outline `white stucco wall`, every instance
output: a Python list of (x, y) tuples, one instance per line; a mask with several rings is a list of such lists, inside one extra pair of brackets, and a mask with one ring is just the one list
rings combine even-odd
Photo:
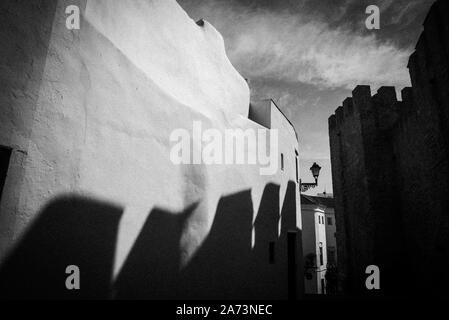
[[(320, 222), (320, 219), (325, 219), (325, 209), (317, 205), (302, 204), (301, 209), (303, 225), (303, 254), (306, 259), (309, 254), (314, 254), (316, 258), (314, 268), (309, 269), (309, 273), (312, 275), (312, 279), (305, 279), (305, 294), (322, 294), (322, 284), (321, 279), (325, 279), (326, 268), (327, 264), (326, 237), (326, 231), (325, 224)], [(323, 253), (323, 264), (320, 264), (320, 255), (319, 244), (322, 243)]]
[[(2, 74), (0, 144), (14, 149), (2, 198), (0, 220), (0, 260), (4, 261), (34, 229), (34, 224), (45, 212), (47, 206), (64, 194), (111, 205), (121, 211), (112, 257), (111, 283), (117, 280), (136, 245), (156, 209), (168, 216), (179, 217), (180, 234), (175, 243), (179, 252), (179, 272), (194, 264), (196, 268), (189, 277), (193, 279), (211, 271), (202, 261), (200, 250), (214, 239), (211, 235), (220, 201), (232, 195), (250, 196), (252, 221), (256, 223), (261, 201), (268, 184), (279, 185), (279, 213), (283, 207), (288, 182), (293, 180), (297, 196), (294, 150), (299, 148), (293, 130), (280, 113), (272, 112), (272, 127), (280, 129), (280, 152), (284, 153), (285, 169), (272, 176), (260, 176), (258, 165), (173, 165), (169, 158), (172, 144), (169, 140), (170, 133), (179, 127), (191, 131), (193, 121), (201, 121), (204, 129), (248, 128), (269, 130), (248, 119), (249, 90), (246, 82), (232, 66), (226, 56), (222, 36), (208, 23), (200, 27), (172, 0), (137, 1), (125, 0), (66, 1), (60, 0), (44, 5), (38, 1), (19, 4), (7, 1), (8, 12), (19, 12), (31, 22), (25, 25), (11, 15), (3, 22), (7, 27), (1, 33), (2, 42), (11, 44), (1, 49), (6, 61), (1, 62)], [(283, 254), (277, 261), (277, 271), (267, 271), (265, 267), (251, 271), (259, 281), (254, 290), (244, 291), (243, 276), (209, 289), (198, 288), (199, 296), (208, 294), (207, 298), (221, 297), (248, 297), (267, 298), (286, 297), (285, 267), (286, 262)], [(82, 13), (81, 30), (67, 30), (65, 26), (65, 7), (78, 4)], [(234, 240), (221, 237), (215, 243), (215, 257), (219, 259), (226, 255), (226, 247)], [(181, 297), (186, 293), (176, 291), (176, 283), (167, 281), (167, 291), (161, 292), (161, 297)], [(298, 196), (295, 198), (296, 227), (301, 229), (301, 215)], [(234, 229), (240, 225), (223, 225), (221, 232), (239, 235)], [(228, 211), (239, 210), (242, 201), (234, 201)], [(261, 257), (267, 252), (269, 239), (265, 236), (263, 245)], [(242, 262), (234, 261), (230, 268), (239, 269)], [(187, 208), (194, 207), (185, 219), (181, 217)], [(60, 263), (77, 264), (76, 257), (71, 262), (61, 259)], [(225, 270), (218, 274), (221, 278), (233, 270)], [(33, 20), (33, 16), (42, 12), (41, 18)], [(199, 255), (199, 263), (190, 263)], [(53, 15), (48, 13), (54, 4)], [(278, 286), (276, 290), (264, 289)]]

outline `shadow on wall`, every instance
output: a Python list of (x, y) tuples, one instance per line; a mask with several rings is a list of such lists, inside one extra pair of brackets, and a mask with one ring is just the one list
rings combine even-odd
[(197, 204), (194, 204), (183, 212), (177, 215), (158, 209), (152, 210), (145, 223), (119, 274), (114, 285), (114, 298), (119, 299), (164, 299), (175, 298), (177, 295), (176, 289), (178, 285), (178, 278), (180, 262), (180, 241), (185, 222), (195, 210)]
[[(263, 193), (258, 213), (253, 225), (253, 207), (250, 190), (243, 191), (220, 199), (214, 221), (208, 236), (189, 264), (180, 274), (180, 287), (183, 291), (182, 296), (191, 299), (287, 299), (289, 295), (287, 282), (289, 278), (287, 258), (287, 231), (298, 231), (297, 240), (302, 238), (296, 226), (296, 186), (295, 182), (289, 182), (282, 210), (281, 229), (282, 234), (278, 235), (278, 227), (281, 216), (279, 210), (279, 186), (274, 184), (267, 184)], [(296, 258), (301, 261), (300, 251), (296, 250)], [(251, 245), (253, 227), (254, 229), (254, 246)], [(290, 290), (295, 284), (290, 281)], [(300, 249), (299, 242), (296, 247)]]
[[(94, 299), (244, 299), (288, 298), (287, 280), (291, 281), (287, 260), (287, 231), (296, 229), (296, 183), (289, 182), (282, 210), (281, 233), (278, 237), (278, 224), (281, 217), (279, 210), (279, 186), (270, 183), (265, 187), (259, 211), (253, 226), (253, 207), (250, 189), (220, 199), (210, 232), (187, 266), (180, 270), (180, 241), (186, 222), (196, 208), (195, 204), (178, 214), (154, 208), (148, 217), (115, 282), (111, 282), (118, 227), (124, 209), (103, 202), (74, 196), (61, 197), (52, 201), (40, 214), (0, 269), (0, 294), (3, 299), (23, 298)], [(80, 290), (67, 290), (65, 286), (67, 265), (77, 265), (80, 269)], [(254, 226), (255, 242), (252, 249), (251, 240)], [(297, 235), (299, 249), (301, 234)]]
[[(66, 196), (55, 199), (43, 210), (8, 258), (0, 270), (0, 297), (9, 299), (20, 298), (40, 299), (53, 298), (67, 299), (78, 298), (105, 298), (109, 296), (118, 226), (123, 210), (113, 205), (95, 200), (73, 196)], [(65, 270), (68, 265), (77, 265), (80, 269), (80, 283), (82, 290), (67, 290), (65, 286), (66, 277)]]

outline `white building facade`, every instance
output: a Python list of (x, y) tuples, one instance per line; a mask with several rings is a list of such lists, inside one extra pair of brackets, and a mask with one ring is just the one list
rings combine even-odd
[[(323, 193), (316, 196), (301, 195), (301, 202), (303, 225), (304, 226), (303, 239), (304, 246), (303, 248), (305, 263), (305, 292), (308, 294), (336, 294), (337, 260), (336, 223), (334, 209), (334, 202), (332, 194)], [(313, 255), (317, 258), (312, 259)]]
[[(248, 84), (227, 59), (223, 38), (207, 20), (196, 24), (174, 0), (135, 1), (131, 0), (17, 1), (5, 0), (1, 7), (4, 27), (0, 32), (2, 64), (0, 102), (1, 191), (0, 218), (0, 292), (7, 297), (47, 298), (232, 299), (283, 299), (302, 296), (301, 216), (298, 181), (298, 140), (293, 126), (272, 101), (251, 104)], [(276, 132), (279, 138), (274, 142), (267, 138), (265, 151), (273, 149), (277, 165), (269, 175), (262, 175), (260, 170), (268, 165), (232, 162), (207, 164), (194, 158), (193, 163), (174, 163), (171, 158), (173, 148), (172, 133), (180, 129), (190, 134), (188, 148), (193, 154), (207, 145), (212, 136), (195, 137), (194, 123), (201, 123), (202, 133), (211, 128), (222, 133), (227, 130), (262, 131), (269, 137)], [(71, 265), (79, 266), (83, 290), (67, 290), (61, 285), (67, 276), (65, 269)], [(66, 23), (68, 6), (77, 6), (80, 11), (80, 30), (69, 30)], [(244, 153), (253, 155), (259, 151), (245, 143)]]
[(301, 206), (303, 226), (303, 250), (304, 262), (305, 294), (326, 294), (326, 289), (327, 245), (326, 238), (326, 224), (325, 207), (318, 205), (307, 196), (301, 195)]

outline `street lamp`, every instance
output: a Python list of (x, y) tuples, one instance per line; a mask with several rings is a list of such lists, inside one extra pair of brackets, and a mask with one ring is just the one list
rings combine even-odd
[(315, 161), (310, 169), (315, 180), (315, 182), (313, 183), (302, 183), (301, 179), (300, 182), (300, 192), (305, 192), (311, 188), (316, 188), (314, 187), (318, 186), (318, 179), (321, 168)]

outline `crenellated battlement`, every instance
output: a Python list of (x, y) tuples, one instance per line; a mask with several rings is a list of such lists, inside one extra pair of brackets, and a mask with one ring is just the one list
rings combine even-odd
[(412, 94), (406, 90), (405, 94), (407, 98), (407, 102), (402, 101), (398, 101), (395, 87), (385, 86), (378, 89), (376, 93), (372, 96), (370, 86), (364, 85), (359, 85), (352, 91), (352, 96), (345, 99), (340, 107), (335, 110), (335, 114), (330, 116), (329, 120), (329, 131), (341, 130), (346, 125), (351, 126), (358, 122), (361, 124), (367, 124), (371, 122), (380, 130), (390, 128), (399, 120), (402, 108), (410, 109), (410, 107), (405, 108), (404, 105), (410, 103)]
[[(379, 265), (385, 278), (383, 290), (389, 294), (419, 289), (423, 292), (435, 292), (446, 293), (449, 282), (449, 277), (442, 278), (439, 274), (432, 275), (421, 281), (419, 276), (428, 271), (428, 260), (444, 269), (449, 268), (449, 254), (449, 243), (446, 238), (449, 233), (449, 201), (447, 195), (449, 191), (449, 92), (449, 0), (438, 0), (432, 6), (423, 24), (424, 28), (410, 57), (407, 65), (410, 74), (411, 86), (403, 88), (398, 100), (395, 88), (389, 86), (381, 87), (372, 95), (370, 87), (365, 85), (355, 87), (351, 97), (345, 99), (329, 118), (329, 129), (336, 222), (341, 231), (337, 234), (339, 266), (344, 279), (341, 286), (351, 293), (359, 293), (363, 280), (360, 276), (367, 264)], [(397, 267), (405, 261), (410, 261), (410, 274), (402, 278), (417, 280), (410, 289), (409, 283), (399, 283), (397, 276)]]

